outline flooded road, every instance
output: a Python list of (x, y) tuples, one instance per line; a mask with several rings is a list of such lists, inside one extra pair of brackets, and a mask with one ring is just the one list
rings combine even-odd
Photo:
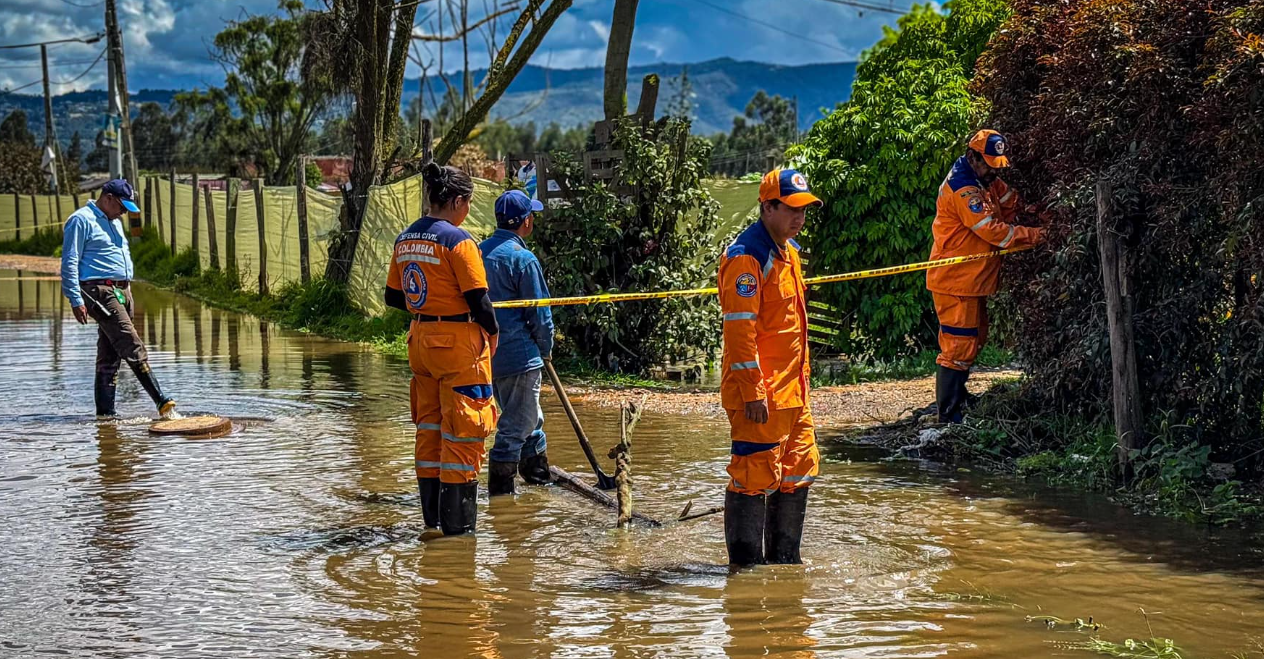
[[(0, 498), (6, 528), (0, 546), (0, 657), (58, 654), (79, 657), (740, 657), (1014, 657), (1085, 656), (1069, 646), (1090, 635), (1027, 617), (1094, 618), (1104, 640), (1149, 637), (1144, 611), (1156, 635), (1174, 638), (1188, 657), (1228, 657), (1264, 635), (1264, 554), (1250, 537), (1134, 516), (1097, 498), (887, 462), (855, 449), (831, 448), (811, 500), (803, 566), (767, 567), (729, 576), (719, 515), (655, 530), (612, 531), (613, 513), (558, 488), (524, 488), (517, 498), (482, 499), (476, 537), (423, 537), (412, 467), (406, 364), (353, 346), (290, 332), (142, 286), (136, 291), (137, 317), (157, 374), (185, 412), (213, 412), (246, 421), (234, 434), (209, 441), (149, 436), (145, 429), (153, 408), (128, 372), (120, 377), (119, 411), (132, 420), (98, 424), (91, 415), (95, 327), (75, 324), (54, 281), (15, 281), (12, 272), (0, 272)], [(646, 415), (633, 438), (637, 509), (670, 520), (692, 499), (695, 511), (722, 502), (728, 431), (720, 420)], [(583, 459), (555, 398), (546, 393), (550, 457), (561, 467), (587, 476)], [(617, 409), (578, 409), (600, 455), (617, 441)]]

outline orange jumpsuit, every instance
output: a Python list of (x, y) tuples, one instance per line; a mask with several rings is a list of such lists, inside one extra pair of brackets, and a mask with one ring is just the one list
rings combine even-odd
[[(798, 246), (793, 240), (783, 247), (777, 246), (761, 221), (754, 224), (743, 232), (723, 255), (719, 268), (720, 303), (723, 315), (723, 353), (721, 395), (731, 426), (730, 491), (751, 495), (787, 492), (812, 484), (819, 472), (819, 456), (808, 398), (810, 373), (805, 291)], [(745, 418), (745, 403), (767, 399), (770, 418), (762, 425)]]
[[(467, 232), (443, 220), (423, 216), (398, 237), (389, 270), (387, 287), (402, 291), (409, 311), (415, 315), (407, 339), (412, 376), (410, 390), (412, 418), (415, 425), (415, 462), (417, 478), (438, 478), (445, 483), (468, 483), (477, 479), (485, 454), (485, 439), (493, 430), (497, 420), (492, 398), (489, 340), (485, 332), (472, 318), (463, 292), (488, 287), (482, 258), (476, 242)], [(420, 315), (449, 319), (423, 322), (416, 317)]]
[[(930, 256), (932, 260), (979, 254), (1002, 249), (1032, 246), (1041, 240), (1041, 229), (1013, 225), (1020, 203), (1019, 195), (998, 178), (987, 188), (978, 179), (966, 158), (962, 156), (955, 163), (939, 190), (936, 215), (933, 225), (934, 244)], [(995, 293), (999, 285), (1000, 259), (992, 258), (927, 270), (927, 287), (932, 293), (940, 324), (938, 365), (955, 370), (969, 371), (987, 337), (987, 296)]]

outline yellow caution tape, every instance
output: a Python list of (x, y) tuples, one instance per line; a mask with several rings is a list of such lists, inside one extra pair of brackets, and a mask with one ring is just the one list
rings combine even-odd
[[(567, 306), (606, 303), (611, 303), (690, 296), (715, 295), (719, 292), (718, 288), (706, 288), (655, 292), (602, 294), (586, 296), (525, 300), (504, 301), (492, 303), (495, 308), (531, 308), (545, 306)], [(949, 258), (904, 265), (841, 274), (807, 278), (804, 283), (809, 286), (870, 278), (883, 277), (993, 258), (1026, 250), (1031, 248), (1002, 250), (967, 256)]]

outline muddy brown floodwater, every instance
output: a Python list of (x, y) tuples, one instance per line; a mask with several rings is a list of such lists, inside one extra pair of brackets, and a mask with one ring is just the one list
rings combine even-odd
[[(1264, 635), (1264, 576), (1258, 539), (1131, 515), (1099, 498), (897, 462), (828, 441), (822, 479), (813, 489), (803, 566), (766, 567), (729, 575), (718, 515), (659, 530), (612, 531), (613, 514), (558, 488), (528, 488), (516, 498), (481, 501), (477, 536), (445, 539), (423, 536), (413, 477), (405, 364), (355, 346), (292, 333), (142, 286), (136, 291), (138, 324), (152, 349), (154, 369), (185, 411), (225, 414), (244, 423), (232, 435), (207, 441), (149, 436), (145, 425), (153, 410), (128, 373), (120, 381), (121, 422), (99, 423), (91, 416), (95, 328), (75, 325), (54, 281), (22, 281), (0, 271), (0, 605), (0, 657), (58, 654), (77, 657), (772, 657), (1033, 657), (1078, 655), (1065, 644), (1087, 640), (1088, 634), (1029, 621), (1026, 616), (1095, 617), (1103, 639), (1149, 636), (1143, 608), (1156, 634), (1176, 639), (1188, 657), (1226, 657)], [(696, 509), (721, 502), (728, 434), (719, 420), (646, 414), (633, 439), (637, 508), (670, 519), (691, 499)], [(565, 418), (549, 396), (546, 421), (552, 459), (565, 469), (587, 473)], [(579, 411), (600, 453), (615, 443), (617, 411), (581, 405)]]

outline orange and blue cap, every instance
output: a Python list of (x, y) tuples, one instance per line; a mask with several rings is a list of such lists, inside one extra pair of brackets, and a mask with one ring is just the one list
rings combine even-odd
[(759, 192), (759, 203), (776, 200), (794, 208), (798, 208), (812, 205), (822, 205), (822, 201), (810, 192), (806, 177), (795, 169), (777, 168), (766, 174), (761, 181)]
[(1010, 167), (1010, 162), (1007, 155), (1009, 150), (1007, 140), (997, 130), (985, 129), (977, 132), (969, 141), (969, 148), (981, 154), (987, 164), (991, 167), (1001, 169)]

